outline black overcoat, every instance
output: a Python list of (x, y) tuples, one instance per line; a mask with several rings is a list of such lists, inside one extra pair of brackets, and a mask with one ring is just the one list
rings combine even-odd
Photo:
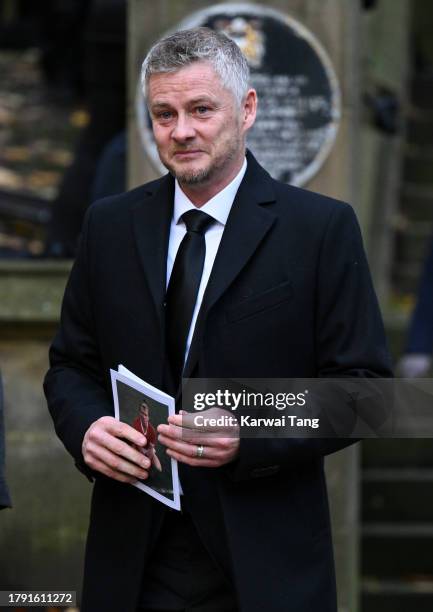
[[(221, 378), (228, 377), (284, 378), (291, 377), (389, 376), (390, 368), (381, 318), (372, 286), (356, 218), (350, 205), (277, 182), (248, 153), (248, 167), (229, 216), (205, 294), (186, 368), (186, 375)], [(164, 329), (164, 302), (168, 240), (173, 205), (174, 181), (169, 175), (127, 193), (97, 202), (87, 211), (80, 248), (65, 292), (60, 329), (50, 350), (51, 366), (44, 385), (56, 431), (80, 468), (84, 469), (81, 448), (84, 433), (96, 418), (113, 413), (109, 369), (122, 364), (153, 385), (171, 391), (167, 386)], [(336, 612), (335, 585), (329, 514), (322, 458), (348, 443), (341, 440), (241, 440), (239, 457), (232, 465), (218, 469), (181, 467), (182, 485), (201, 536), (221, 564), (233, 572), (242, 612)], [(83, 603), (83, 612), (135, 612), (144, 564), (165, 509), (134, 487), (97, 476), (94, 488), (86, 557)]]

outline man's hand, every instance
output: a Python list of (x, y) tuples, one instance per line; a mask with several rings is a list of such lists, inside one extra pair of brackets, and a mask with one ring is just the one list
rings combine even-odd
[(204, 422), (201, 418), (198, 422), (196, 418), (198, 416), (208, 419), (216, 419), (222, 416), (232, 416), (228, 411), (214, 408), (202, 412), (188, 413), (183, 411), (168, 418), (168, 425), (162, 424), (158, 426), (158, 440), (167, 447), (167, 454), (174, 459), (191, 466), (209, 467), (213, 468), (222, 466), (234, 460), (237, 456), (239, 449), (239, 429), (233, 416), (234, 425), (197, 425)]
[(90, 426), (83, 439), (82, 450), (84, 460), (90, 468), (118, 481), (132, 484), (139, 480), (147, 480), (150, 461), (143, 453), (131, 446), (128, 442), (143, 448), (146, 444), (146, 438), (132, 427), (112, 417), (107, 416), (99, 419)]

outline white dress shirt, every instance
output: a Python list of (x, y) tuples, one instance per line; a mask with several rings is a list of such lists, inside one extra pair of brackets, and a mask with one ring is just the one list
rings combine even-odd
[[(215, 222), (209, 228), (205, 234), (206, 252), (204, 266), (186, 345), (185, 362), (188, 355), (200, 307), (227, 220), (236, 194), (247, 168), (246, 158), (241, 169), (234, 179), (223, 189), (198, 209), (214, 218)], [(174, 207), (170, 230), (167, 263), (167, 287), (169, 281), (178, 249), (183, 238), (186, 233), (186, 225), (180, 217), (186, 212), (197, 208), (184, 193), (176, 179), (175, 186)]]

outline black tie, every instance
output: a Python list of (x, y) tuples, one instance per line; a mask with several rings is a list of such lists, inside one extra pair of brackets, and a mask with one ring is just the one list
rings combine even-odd
[(167, 350), (174, 381), (176, 385), (180, 383), (183, 367), (187, 340), (202, 275), (206, 252), (205, 233), (208, 228), (215, 220), (200, 210), (190, 210), (182, 215), (182, 219), (186, 225), (187, 231), (179, 247), (175, 260), (166, 295), (166, 328)]

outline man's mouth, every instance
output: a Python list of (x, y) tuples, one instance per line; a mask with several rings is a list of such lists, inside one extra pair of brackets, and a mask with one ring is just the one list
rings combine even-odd
[(202, 153), (202, 152), (203, 151), (194, 149), (194, 150), (175, 151), (173, 155), (178, 159), (182, 159), (190, 157), (194, 157)]

